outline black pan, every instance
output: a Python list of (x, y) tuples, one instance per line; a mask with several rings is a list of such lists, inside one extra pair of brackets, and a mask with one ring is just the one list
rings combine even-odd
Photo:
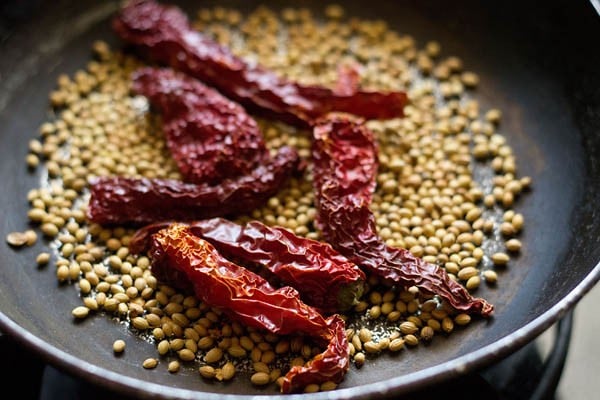
[[(425, 347), (407, 351), (398, 357), (382, 356), (360, 371), (353, 367), (337, 391), (305, 396), (312, 398), (359, 398), (395, 396), (451, 379), (498, 361), (536, 338), (573, 308), (600, 278), (600, 58), (597, 45), (600, 34), (600, 18), (588, 0), (548, 2), (492, 2), (396, 1), (344, 2), (348, 13), (387, 20), (396, 30), (413, 35), (420, 42), (439, 39), (446, 55), (459, 55), (470, 69), (479, 73), (482, 80), (476, 94), (484, 108), (494, 105), (505, 112), (501, 130), (515, 151), (521, 174), (533, 177), (534, 189), (516, 205), (527, 218), (523, 252), (502, 275), (500, 288), (479, 291), (497, 307), (494, 317)], [(154, 353), (154, 346), (129, 334), (125, 327), (99, 315), (76, 324), (68, 312), (80, 303), (75, 287), (58, 285), (52, 270), (35, 268), (35, 256), (46, 244), (39, 240), (37, 246), (16, 251), (6, 245), (0, 246), (0, 329), (56, 367), (83, 379), (134, 396), (161, 398), (236, 399), (275, 394), (251, 387), (243, 378), (227, 385), (210, 385), (199, 379), (195, 370), (184, 370), (175, 375), (139, 367), (142, 359)], [(100, 38), (118, 46), (107, 22), (118, 2), (64, 1), (35, 2), (27, 19), (13, 29), (5, 26), (0, 51), (0, 158), (3, 189), (0, 193), (2, 235), (26, 228), (26, 191), (37, 186), (41, 175), (28, 173), (24, 165), (28, 141), (35, 136), (38, 126), (50, 116), (47, 97), (60, 73), (72, 74), (89, 60), (92, 41)], [(126, 337), (127, 353), (117, 359), (110, 350), (114, 338)], [(276, 9), (287, 3), (322, 9), (320, 1), (271, 1), (267, 3)], [(245, 10), (253, 5), (243, 1), (224, 1), (223, 5), (238, 5)]]

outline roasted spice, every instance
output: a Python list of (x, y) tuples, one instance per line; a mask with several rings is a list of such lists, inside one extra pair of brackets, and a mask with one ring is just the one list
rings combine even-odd
[(158, 360), (154, 358), (148, 358), (143, 361), (142, 366), (146, 369), (151, 369), (155, 368), (158, 364)]
[(408, 286), (416, 286), (432, 294), (437, 294), (457, 309), (479, 313), (486, 316), (492, 313), (493, 307), (482, 299), (474, 298), (460, 285), (450, 279), (444, 270), (435, 265), (424, 262), (405, 249), (388, 246), (376, 232), (374, 214), (367, 208), (371, 202), (376, 182), (377, 156), (377, 147), (372, 133), (358, 120), (339, 114), (332, 114), (318, 122), (314, 129), (313, 141), (314, 183), (318, 213), (318, 224), (328, 242), (349, 259), (390, 283)]
[(78, 306), (72, 310), (72, 314), (75, 318), (80, 319), (86, 318), (88, 315), (90, 310), (87, 307), (83, 306)]
[(185, 181), (195, 183), (219, 184), (222, 180), (247, 174), (260, 164), (264, 163), (270, 156), (256, 121), (248, 115), (242, 107), (224, 97), (216, 91), (207, 87), (197, 80), (169, 69), (142, 68), (134, 73), (132, 88), (138, 94), (145, 95), (154, 107), (159, 109), (162, 116), (163, 129), (169, 149)]
[(113, 351), (116, 353), (121, 353), (125, 350), (126, 342), (120, 339), (118, 340), (116, 340), (113, 344)]
[(35, 231), (31, 230), (28, 230), (24, 232), (12, 232), (7, 235), (6, 239), (7, 243), (12, 246), (19, 247), (25, 245), (30, 246), (34, 244), (37, 239), (37, 235)]
[[(287, 393), (296, 392), (311, 383), (322, 383), (329, 380), (336, 382), (341, 381), (348, 368), (347, 344), (344, 321), (336, 314), (326, 320), (314, 309), (301, 302), (297, 292), (289, 287), (274, 289), (266, 280), (255, 274), (226, 260), (207, 242), (192, 234), (190, 228), (184, 225), (173, 224), (153, 235), (150, 253), (153, 259), (153, 272), (162, 281), (170, 281), (176, 285), (189, 285), (187, 278), (192, 283), (194, 291), (199, 298), (247, 325), (267, 330), (272, 333), (285, 334), (300, 332), (315, 338), (327, 346), (326, 350), (311, 360), (307, 366), (292, 368), (283, 379), (282, 392)], [(271, 361), (261, 360), (267, 364)]]
[[(190, 222), (190, 232), (208, 241), (222, 253), (228, 256), (252, 263), (262, 264), (286, 284), (299, 290), (304, 301), (328, 313), (346, 310), (357, 303), (364, 289), (365, 275), (358, 267), (324, 243), (298, 237), (286, 229), (266, 226), (258, 221), (252, 221), (243, 226), (221, 218)], [(130, 247), (134, 253), (139, 253), (148, 246), (149, 236), (153, 233), (168, 226), (167, 222), (147, 226), (137, 231), (130, 243)]]
[[(403, 107), (407, 101), (406, 94), (401, 92), (380, 93), (359, 91), (348, 94), (343, 91), (339, 93), (325, 87), (300, 85), (282, 78), (258, 65), (250, 64), (232, 54), (229, 50), (191, 28), (185, 14), (175, 6), (164, 6), (152, 1), (140, 1), (124, 7), (113, 23), (114, 29), (123, 40), (138, 47), (145, 54), (155, 61), (169, 64), (173, 68), (181, 70), (213, 86), (229, 97), (247, 106), (288, 122), (303, 125), (311, 124), (313, 120), (329, 111), (341, 111), (353, 113), (368, 118), (391, 118), (403, 116)], [(181, 53), (185, 56), (173, 56)]]
[(180, 368), (180, 363), (176, 360), (170, 361), (167, 368), (170, 373), (174, 373), (178, 372)]
[(186, 183), (174, 180), (142, 179), (120, 177), (110, 178), (98, 178), (92, 182), (90, 200), (87, 213), (90, 221), (105, 224), (125, 224), (129, 223), (142, 224), (166, 220), (191, 220), (226, 215), (233, 215), (250, 212), (277, 192), (283, 182), (298, 168), (298, 154), (290, 148), (284, 146), (268, 164), (262, 164), (249, 174), (233, 179), (225, 180), (216, 186)]

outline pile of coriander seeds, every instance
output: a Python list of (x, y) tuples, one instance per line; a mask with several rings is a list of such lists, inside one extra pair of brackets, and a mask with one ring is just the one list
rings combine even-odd
[[(525, 220), (513, 207), (520, 195), (531, 187), (531, 178), (518, 176), (515, 156), (505, 137), (497, 131), (502, 117), (499, 109), (481, 110), (475, 97), (478, 75), (465, 69), (460, 58), (444, 56), (440, 44), (432, 41), (419, 46), (411, 36), (393, 31), (382, 21), (370, 21), (346, 15), (341, 5), (329, 5), (318, 16), (303, 8), (275, 11), (262, 6), (247, 15), (221, 7), (199, 9), (193, 25), (243, 58), (254, 60), (288, 78), (307, 84), (334, 85), (339, 64), (360, 65), (362, 87), (383, 90), (406, 90), (410, 99), (405, 118), (368, 122), (379, 143), (379, 174), (372, 206), (379, 234), (392, 246), (408, 248), (414, 255), (444, 267), (451, 277), (473, 292), (481, 285), (502, 285), (495, 268), (508, 266), (522, 248), (518, 237)], [(111, 175), (181, 179), (166, 147), (158, 116), (150, 113), (146, 99), (130, 95), (130, 74), (144, 63), (100, 41), (92, 46), (93, 59), (73, 76), (61, 75), (48, 100), (58, 116), (40, 126), (39, 137), (30, 141), (27, 167), (40, 170), (44, 181), (28, 193), (30, 208), (27, 217), (38, 229), (10, 234), (7, 240), (13, 246), (32, 245), (39, 234), (49, 241), (48, 249), (37, 257), (39, 265), (53, 265), (58, 281), (79, 287), (82, 305), (70, 311), (75, 319), (106, 316), (128, 322), (131, 333), (147, 336), (156, 344), (156, 354), (139, 354), (141, 368), (160, 368), (176, 374), (184, 364), (195, 366), (201, 379), (215, 380), (248, 379), (256, 386), (272, 385), (275, 392), (289, 367), (304, 364), (322, 350), (302, 336), (279, 336), (248, 328), (226, 318), (221, 312), (158, 281), (152, 274), (148, 256), (129, 254), (128, 245), (134, 231), (123, 227), (109, 228), (85, 221), (90, 177)], [(384, 352), (399, 352), (469, 324), (471, 317), (457, 312), (436, 297), (422, 294), (414, 287), (403, 290), (381, 286), (376, 277), (369, 277), (368, 289), (354, 309), (345, 315), (351, 359), (356, 367), (368, 368), (369, 360)], [(293, 178), (261, 208), (237, 219), (237, 223), (255, 219), (290, 229), (298, 235), (319, 240), (320, 236), (314, 225), (315, 213), (310, 164), (303, 178)], [(296, 147), (303, 158), (310, 160), (310, 133), (280, 123), (258, 119), (269, 148), (276, 149), (285, 144)], [(335, 382), (305, 387), (306, 392), (334, 390)], [(115, 337), (114, 353), (126, 351), (122, 337)], [(483, 180), (475, 179), (474, 169), (482, 171)]]

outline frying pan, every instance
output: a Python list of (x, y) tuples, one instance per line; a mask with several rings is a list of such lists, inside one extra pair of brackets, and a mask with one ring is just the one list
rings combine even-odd
[[(600, 38), (600, 20), (591, 3), (585, 1), (540, 3), (467, 1), (450, 6), (445, 1), (344, 1), (348, 15), (385, 19), (393, 29), (414, 36), (419, 43), (438, 39), (445, 55), (461, 56), (467, 68), (480, 74), (481, 82), (475, 94), (483, 108), (498, 107), (504, 112), (501, 130), (516, 154), (521, 175), (532, 176), (534, 188), (515, 205), (526, 216), (527, 226), (521, 237), (525, 249), (501, 275), (498, 288), (481, 288), (478, 293), (497, 307), (493, 319), (476, 321), (467, 329), (434, 340), (430, 345), (404, 351), (398, 356), (382, 355), (358, 371), (353, 366), (337, 391), (302, 396), (311, 399), (392, 397), (457, 377), (499, 361), (530, 342), (569, 312), (600, 278), (600, 60), (595, 39)], [(17, 250), (0, 245), (0, 330), (53, 365), (84, 380), (133, 396), (159, 398), (235, 399), (269, 397), (276, 393), (252, 387), (244, 378), (225, 384), (209, 384), (199, 379), (194, 369), (184, 369), (173, 376), (160, 368), (148, 371), (140, 367), (142, 359), (155, 354), (154, 345), (129, 334), (126, 327), (100, 315), (75, 323), (69, 311), (80, 303), (75, 287), (57, 284), (53, 270), (36, 268), (35, 257), (47, 244), (41, 239), (34, 247)], [(26, 229), (27, 191), (38, 185), (43, 172), (27, 172), (24, 162), (29, 139), (35, 137), (39, 124), (51, 117), (47, 97), (60, 73), (73, 73), (89, 60), (91, 44), (99, 38), (119, 47), (108, 22), (118, 2), (62, 1), (38, 2), (28, 20), (3, 37), (0, 46), (0, 166), (3, 188), (0, 192), (2, 234)], [(268, 1), (275, 10), (288, 4), (322, 10), (322, 1)], [(114, 339), (125, 338), (128, 350), (118, 359), (110, 349)], [(245, 1), (224, 1), (218, 3), (247, 10), (255, 5)], [(182, 2), (182, 7), (190, 12), (200, 5)]]

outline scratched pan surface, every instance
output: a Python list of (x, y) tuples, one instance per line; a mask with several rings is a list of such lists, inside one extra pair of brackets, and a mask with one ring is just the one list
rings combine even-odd
[[(573, 307), (599, 279), (600, 273), (600, 104), (600, 58), (593, 53), (594, 43), (587, 40), (600, 37), (600, 18), (587, 1), (544, 4), (544, 9), (508, 2), (470, 2), (447, 10), (446, 2), (346, 2), (347, 13), (386, 20), (395, 30), (413, 35), (421, 44), (432, 39), (440, 41), (446, 55), (459, 55), (469, 69), (480, 73), (481, 84), (475, 94), (484, 107), (497, 106), (505, 113), (501, 128), (516, 153), (521, 175), (531, 175), (535, 188), (515, 206), (527, 217), (526, 231), (522, 235), (524, 251), (501, 276), (499, 288), (478, 291), (496, 306), (495, 318), (479, 322), (445, 339), (441, 336), (430, 345), (402, 352), (398, 357), (381, 356), (360, 370), (352, 369), (336, 392), (306, 395), (311, 398), (359, 398), (395, 396), (432, 385), (494, 363), (534, 339)], [(262, 390), (251, 387), (246, 379), (237, 379), (228, 384), (209, 384), (198, 378), (196, 370), (184, 370), (172, 376), (162, 368), (148, 371), (140, 367), (142, 359), (155, 353), (154, 346), (128, 333), (125, 327), (101, 315), (74, 324), (69, 311), (81, 303), (74, 286), (58, 286), (52, 270), (35, 268), (35, 257), (45, 244), (40, 240), (35, 247), (17, 251), (0, 245), (0, 329), (56, 366), (80, 378), (131, 396), (211, 399), (275, 394), (272, 389)], [(27, 172), (24, 163), (28, 140), (36, 136), (37, 127), (50, 116), (46, 97), (60, 73), (72, 73), (89, 61), (91, 43), (98, 38), (117, 44), (107, 22), (118, 3), (81, 0), (41, 3), (29, 22), (21, 25), (8, 39), (0, 43), (0, 155), (2, 186), (0, 191), (1, 235), (26, 228), (26, 192), (37, 185), (41, 176)], [(115, 357), (110, 349), (117, 337), (126, 337), (127, 351), (122, 357)], [(291, 2), (320, 10), (323, 2)], [(276, 9), (286, 3), (279, 1), (268, 4)], [(241, 9), (253, 7), (247, 2), (239, 1)]]

